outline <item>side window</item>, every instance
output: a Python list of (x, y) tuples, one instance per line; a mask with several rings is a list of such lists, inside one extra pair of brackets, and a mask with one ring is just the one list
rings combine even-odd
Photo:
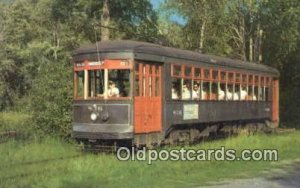
[(270, 92), (271, 85), (271, 81), (270, 77), (266, 77), (265, 84), (266, 84), (265, 91), (265, 100), (267, 101), (271, 101), (271, 90)]
[(184, 81), (183, 79), (182, 91), (181, 95), (183, 100), (187, 100), (191, 99), (192, 95), (191, 88), (192, 90), (191, 86), (192, 88), (192, 80), (190, 79), (185, 79)]
[(172, 68), (172, 76), (182, 76), (182, 70), (180, 65), (173, 65)]
[(256, 101), (257, 99), (257, 97), (255, 93), (254, 77), (253, 75), (248, 75), (248, 98), (247, 96), (248, 100), (251, 100)]
[(172, 78), (172, 85), (171, 98), (175, 100), (177, 99), (181, 99), (181, 79), (179, 78)]
[(204, 100), (210, 100), (211, 94), (211, 73), (210, 69), (204, 69), (203, 82), (202, 86), (201, 99)]
[(204, 100), (209, 100), (210, 86), (210, 82), (206, 81), (203, 81), (202, 86), (201, 99)]
[(205, 80), (209, 80), (210, 78), (210, 70), (208, 69), (204, 69), (204, 78)]
[(194, 78), (197, 79), (201, 79), (201, 68), (194, 68)]
[(199, 98), (198, 93), (194, 92), (194, 89), (197, 90), (199, 86), (196, 82), (194, 84), (194, 73), (196, 70), (196, 75), (200, 78), (201, 74), (201, 69), (197, 69), (195, 70), (194, 68), (190, 66), (172, 65), (171, 70), (172, 75), (171, 76), (172, 78), (171, 99), (176, 100), (182, 99), (183, 100), (188, 100), (195, 99)]
[(248, 98), (248, 85), (247, 74), (242, 74), (241, 82), (240, 93), (240, 100), (247, 100)]
[(233, 99), (236, 100), (240, 100), (241, 98), (241, 74), (239, 73), (235, 73), (235, 81), (234, 85), (235, 83), (234, 88), (234, 95)]
[(202, 73), (201, 72), (201, 68), (196, 68), (198, 67), (194, 68), (193, 85), (192, 94), (192, 98), (193, 100), (197, 100), (201, 99), (201, 94), (202, 84), (201, 77)]
[(232, 83), (228, 83), (227, 85), (226, 96), (226, 100), (233, 100), (234, 91), (234, 87)]
[(210, 101), (211, 100), (218, 100), (218, 83), (216, 82), (212, 82), (211, 87)]
[(260, 77), (259, 88), (259, 100), (261, 101), (265, 101), (265, 89), (264, 76), (262, 76)]
[(88, 89), (89, 87), (88, 93), (88, 97), (94, 98), (97, 97), (102, 96), (104, 91), (104, 80), (103, 76), (104, 74), (104, 70), (89, 70), (88, 73)]
[(212, 70), (212, 78), (211, 91), (211, 95), (210, 99), (213, 100), (219, 100), (219, 94), (218, 96), (220, 88), (219, 87), (219, 71), (217, 70)]
[(74, 83), (75, 85), (75, 98), (83, 98), (84, 96), (84, 71), (76, 71), (74, 77), (75, 75), (75, 81), (74, 79), (75, 83)]
[(260, 100), (259, 96), (260, 96), (259, 80), (259, 76), (257, 75), (256, 75), (254, 77), (254, 94), (255, 98), (254, 96), (253, 100)]
[(225, 100), (226, 98), (226, 87), (227, 73), (225, 71), (221, 71), (220, 74), (220, 80), (219, 87), (218, 96), (218, 100)]
[[(122, 69), (118, 70), (108, 70), (108, 79), (109, 83), (108, 88), (108, 97), (128, 97), (130, 94), (130, 70), (124, 69), (125, 70)], [(101, 87), (99, 91), (101, 94)]]
[(172, 82), (171, 95), (171, 99), (176, 100), (181, 99), (182, 97), (182, 80), (183, 70), (182, 72), (183, 67), (179, 65), (172, 65), (171, 69), (172, 75)]
[(226, 100), (233, 100), (234, 94), (234, 73), (230, 72), (228, 72), (227, 82), (226, 95)]
[(195, 80), (194, 78), (193, 82), (192, 97), (193, 100), (198, 100), (200, 99), (201, 91), (201, 80)]
[(181, 92), (182, 99), (187, 100), (192, 99), (192, 78), (193, 76), (192, 71), (192, 67), (188, 66), (185, 66), (184, 69), (184, 78), (182, 88), (182, 94)]
[(227, 76), (225, 75), (227, 75), (225, 71), (221, 71), (221, 82), (224, 82), (225, 83), (227, 79)]

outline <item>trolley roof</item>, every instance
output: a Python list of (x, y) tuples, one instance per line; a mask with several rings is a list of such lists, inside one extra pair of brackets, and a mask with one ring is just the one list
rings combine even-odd
[(211, 64), (216, 66), (217, 65), (235, 68), (242, 69), (247, 69), (261, 71), (271, 73), (279, 77), (279, 72), (274, 68), (261, 64), (250, 62), (252, 63), (243, 61), (211, 55), (204, 54), (197, 52), (169, 47), (162, 46), (157, 44), (150, 43), (126, 40), (118, 40), (114, 41), (102, 41), (95, 44), (86, 45), (79, 48), (73, 52), (73, 57), (74, 61), (79, 61), (84, 59), (91, 60), (97, 60), (97, 54), (110, 53), (118, 53), (127, 52), (135, 54), (135, 55), (140, 54), (152, 55), (161, 57), (162, 62), (169, 58), (172, 59), (178, 59), (178, 61), (173, 63), (180, 63), (179, 59), (180, 60), (185, 60), (197, 62), (202, 62)]

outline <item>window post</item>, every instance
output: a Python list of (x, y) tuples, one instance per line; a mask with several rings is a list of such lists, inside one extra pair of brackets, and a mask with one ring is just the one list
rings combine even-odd
[(108, 69), (104, 69), (104, 99), (107, 99), (108, 97), (108, 92), (107, 94), (108, 90)]
[(86, 68), (84, 71), (84, 99), (87, 99), (88, 97), (88, 84), (89, 86), (88, 81), (88, 71)]

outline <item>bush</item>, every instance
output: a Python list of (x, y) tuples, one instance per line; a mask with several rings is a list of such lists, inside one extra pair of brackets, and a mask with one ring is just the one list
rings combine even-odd
[(42, 66), (37, 78), (34, 82), (32, 91), (30, 95), (31, 97), (31, 107), (33, 111), (33, 118), (35, 126), (40, 133), (50, 135), (57, 135), (61, 136), (66, 137), (70, 136), (71, 130), (71, 115), (72, 93), (72, 71), (71, 66), (67, 63), (70, 60), (63, 60), (60, 62), (52, 63), (48, 63)]

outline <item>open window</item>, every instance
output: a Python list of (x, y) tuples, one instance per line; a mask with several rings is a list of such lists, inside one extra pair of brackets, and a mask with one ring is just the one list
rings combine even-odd
[(216, 82), (212, 82), (211, 85), (210, 101), (211, 100), (218, 100), (218, 83)]
[(76, 71), (74, 74), (74, 97), (78, 99), (84, 98), (84, 71)]
[(103, 96), (104, 90), (104, 70), (89, 70), (88, 73), (88, 98), (94, 98)]
[(271, 101), (271, 81), (270, 77), (266, 77), (265, 85), (266, 83), (265, 92), (265, 101)]
[(257, 101), (261, 99), (259, 98), (260, 96), (260, 89), (259, 80), (259, 76), (258, 75), (254, 75), (254, 95), (253, 100)]
[(182, 92), (181, 93), (182, 99), (187, 100), (193, 99), (192, 98), (192, 84), (193, 86), (192, 79), (193, 76), (192, 67), (188, 66), (184, 66), (184, 76), (182, 88)]
[(181, 79), (179, 78), (172, 78), (172, 86), (171, 97), (174, 101), (175, 100), (181, 99)]
[(74, 95), (75, 99), (100, 99), (121, 98), (125, 98), (130, 97), (131, 87), (130, 81), (131, 75), (131, 63), (126, 60), (103, 60), (105, 61), (92, 62), (86, 61), (82, 63), (75, 63), (74, 83)]
[(126, 97), (130, 96), (130, 70), (126, 70), (126, 69), (124, 70), (108, 70), (108, 97)]
[(182, 98), (182, 84), (183, 68), (181, 65), (172, 65), (171, 69), (172, 75), (172, 82), (171, 95), (171, 99), (176, 100), (178, 100)]

